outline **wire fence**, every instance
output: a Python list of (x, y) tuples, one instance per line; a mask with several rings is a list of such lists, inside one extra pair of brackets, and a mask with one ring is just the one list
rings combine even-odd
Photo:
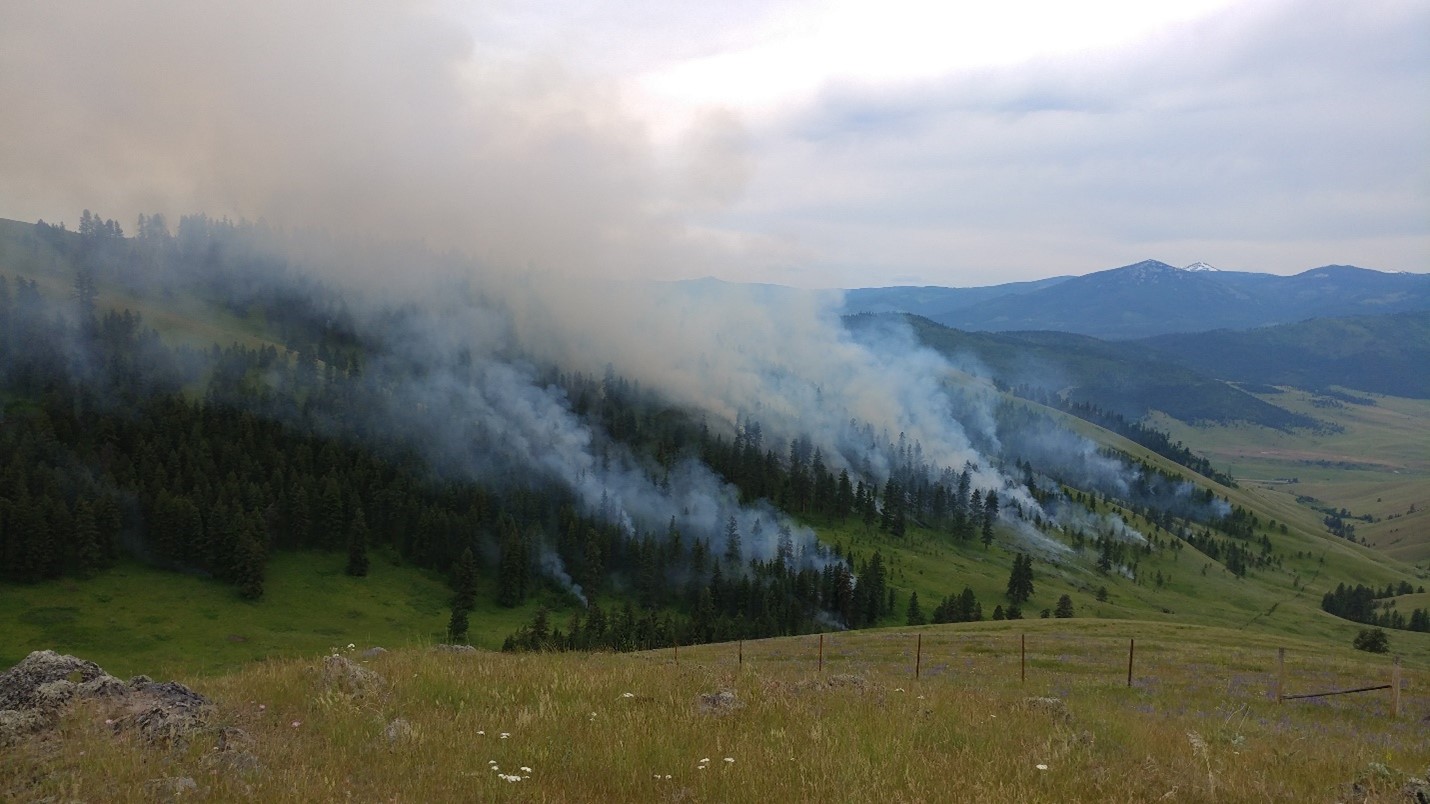
[(1282, 704), (1301, 702), (1320, 704), (1333, 697), (1387, 691), (1385, 713), (1393, 719), (1402, 716), (1407, 700), (1406, 674), (1400, 657), (1386, 657), (1379, 668), (1371, 657), (1357, 661), (1306, 654), (1291, 654), (1284, 647), (1273, 650), (1252, 644), (1237, 646), (1193, 646), (1174, 640), (1128, 636), (1093, 636), (1044, 631), (1022, 633), (934, 631), (821, 633), (793, 639), (743, 641), (671, 649), (677, 666), (683, 659), (713, 665), (807, 667), (819, 674), (861, 673), (872, 669), (917, 681), (940, 679), (973, 682), (995, 678), (1024, 685), (1075, 685), (1143, 690), (1173, 686), (1223, 689), (1227, 697), (1254, 697)]

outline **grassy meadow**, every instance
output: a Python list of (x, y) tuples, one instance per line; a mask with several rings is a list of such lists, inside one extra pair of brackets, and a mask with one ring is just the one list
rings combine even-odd
[[(220, 673), (269, 657), (306, 655), (354, 642), (372, 645), (419, 645), (440, 642), (446, 631), (451, 592), (444, 579), (432, 573), (397, 566), (375, 554), (368, 577), (354, 579), (343, 573), (345, 555), (303, 552), (275, 554), (269, 561), (265, 594), (259, 601), (243, 601), (229, 585), (130, 562), (83, 581), (61, 580), (37, 585), (0, 585), (0, 651), (0, 666), (9, 668), (32, 650), (46, 648), (87, 658), (121, 677), (139, 674), (161, 677)], [(472, 618), (488, 626), (472, 633), (477, 644), (494, 648), (530, 614), (491, 606)]]
[[(1430, 664), (1408, 661), (1403, 670), (1400, 718), (1391, 719), (1388, 691), (1276, 703), (1276, 648), (1286, 648), (1286, 693), (1317, 692), (1389, 683), (1390, 659), (1300, 640), (1255, 637), (1234, 630), (1120, 621), (1052, 620), (825, 634), (822, 671), (815, 635), (743, 643), (702, 646), (640, 654), (505, 655), (497, 653), (449, 654), (417, 649), (387, 653), (363, 663), (385, 679), (350, 694), (323, 682), (321, 655), (265, 661), (195, 683), (219, 708), (211, 730), (185, 747), (157, 748), (109, 731), (103, 706), (88, 702), (67, 712), (56, 740), (31, 739), (0, 755), (0, 799), (146, 801), (161, 797), (168, 779), (193, 779), (203, 800), (839, 801), (1399, 801), (1408, 778), (1430, 770)], [(228, 753), (214, 750), (218, 728), (230, 730)], [(1131, 687), (1126, 685), (1129, 639), (1136, 639)], [(1026, 681), (1020, 678), (1020, 646), (1027, 649)]]
[(1375, 400), (1374, 406), (1346, 402), (1340, 407), (1317, 407), (1313, 393), (1288, 388), (1282, 394), (1260, 395), (1266, 401), (1340, 426), (1340, 433), (1284, 432), (1244, 425), (1193, 427), (1164, 416), (1156, 417), (1153, 423), (1229, 469), (1246, 486), (1255, 486), (1272, 496), (1312, 498), (1314, 507), (1346, 508), (1355, 516), (1370, 516), (1374, 521), (1353, 520), (1358, 536), (1391, 557), (1430, 569), (1430, 425), (1430, 401), (1358, 394)]

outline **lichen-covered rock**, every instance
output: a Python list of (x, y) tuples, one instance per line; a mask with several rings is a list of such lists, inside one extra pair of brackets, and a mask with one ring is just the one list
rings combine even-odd
[(1071, 720), (1072, 716), (1063, 700), (1055, 697), (1027, 697), (1022, 702), (1022, 707), (1028, 710), (1042, 712), (1051, 716), (1055, 719), (1066, 722)]
[(119, 721), (121, 728), (133, 726), (151, 743), (185, 745), (189, 738), (206, 726), (214, 711), (214, 706), (208, 698), (177, 682), (148, 682), (132, 686), (124, 704), (131, 714)]
[(433, 650), (440, 652), (463, 654), (476, 654), (478, 649), (470, 645), (438, 644), (433, 647)]
[(743, 703), (738, 700), (734, 692), (729, 690), (722, 690), (717, 692), (700, 695), (700, 711), (705, 714), (716, 715), (722, 715), (743, 707)]
[(137, 728), (150, 742), (181, 743), (205, 725), (213, 710), (213, 705), (207, 698), (176, 682), (156, 683), (146, 677), (136, 677), (127, 684), (107, 674), (95, 663), (46, 650), (34, 652), (0, 676), (0, 742), (8, 742), (23, 734), (41, 730), (53, 724), (64, 706), (76, 699), (101, 700), (114, 707), (118, 715), (114, 720), (115, 729)]
[(121, 680), (113, 676), (106, 674), (80, 684), (76, 687), (76, 694), (82, 699), (100, 699), (121, 697), (129, 693), (129, 687)]
[(411, 723), (404, 718), (398, 717), (387, 724), (384, 729), (384, 735), (389, 743), (396, 743), (408, 741), (414, 738), (415, 731)]
[(72, 686), (107, 675), (98, 665), (72, 656), (64, 655), (49, 650), (33, 651), (16, 665), (0, 675), (0, 710), (29, 710), (40, 706), (62, 704), (70, 697), (61, 687), (47, 686), (62, 681)]
[(61, 679), (40, 684), (35, 689), (33, 694), (34, 708), (57, 709), (67, 703), (75, 694), (77, 685), (68, 680)]
[(5, 747), (25, 735), (42, 729), (48, 724), (50, 719), (43, 714), (33, 710), (18, 710), (9, 709), (0, 711), (0, 747)]
[(377, 673), (362, 666), (341, 655), (333, 654), (324, 659), (322, 677), (325, 688), (338, 690), (349, 695), (363, 695), (378, 691), (384, 683), (383, 677)]

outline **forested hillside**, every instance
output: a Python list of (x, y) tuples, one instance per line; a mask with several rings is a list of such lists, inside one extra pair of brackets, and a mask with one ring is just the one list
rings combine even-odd
[[(1113, 577), (1162, 588), (1183, 549), (1195, 550), (1237, 580), (1263, 573), (1293, 587), (1311, 553), (1290, 555), (1285, 528), (1160, 466), (1087, 440), (1032, 407), (949, 373), (919, 390), (970, 444), (962, 466), (940, 462), (920, 440), (850, 417), (836, 432), (775, 432), (754, 412), (727, 421), (679, 404), (613, 370), (596, 377), (528, 355), (518, 339), (466, 340), (463, 332), (504, 332), (505, 309), (458, 285), (445, 289), (446, 307), (373, 303), (319, 281), (262, 245), (274, 235), (252, 225), (189, 216), (172, 235), (162, 218), (144, 218), (132, 239), (115, 223), (85, 213), (78, 233), (59, 226), (9, 227), (0, 257), (20, 273), (0, 283), (0, 376), (5, 464), (0, 474), (0, 581), (21, 584), (95, 574), (125, 556), (230, 585), (241, 598), (262, 599), (267, 561), (277, 552), (310, 549), (343, 553), (348, 574), (362, 578), (376, 556), (442, 573), (453, 587), (447, 639), (463, 639), (478, 594), (510, 609), (538, 603), (532, 622), (506, 640), (511, 649), (634, 648), (908, 622), (1021, 616), (1039, 571), (1104, 603)], [(158, 312), (199, 303), (230, 317), (244, 338), (200, 347), (193, 322), (168, 320), (168, 336), (115, 298)], [(1182, 448), (1107, 413), (1105, 423), (1214, 479), (1228, 481)], [(846, 349), (899, 347), (923, 362), (936, 357), (877, 327), (854, 329)], [(902, 562), (930, 550), (947, 557), (933, 589), (905, 573)], [(979, 553), (994, 567), (963, 583), (951, 567)], [(989, 576), (1012, 564), (1006, 593), (989, 594)]]

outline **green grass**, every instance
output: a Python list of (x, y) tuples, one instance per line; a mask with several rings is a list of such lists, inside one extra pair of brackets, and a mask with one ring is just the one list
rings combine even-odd
[[(746, 642), (742, 665), (732, 644), (643, 654), (446, 655), (420, 649), (390, 653), (367, 664), (386, 681), (362, 695), (347, 695), (323, 685), (318, 656), (248, 665), (241, 671), (194, 682), (219, 708), (213, 727), (185, 748), (160, 750), (111, 732), (102, 703), (73, 707), (60, 725), (61, 741), (29, 740), (0, 753), (0, 798), (152, 801), (151, 779), (192, 777), (206, 800), (323, 801), (336, 800), (727, 801), (1325, 801), (1350, 799), (1352, 782), (1361, 783), (1360, 801), (1397, 801), (1406, 778), (1430, 767), (1430, 734), (1419, 721), (1430, 709), (1430, 665), (1408, 661), (1403, 669), (1402, 715), (1392, 721), (1387, 691), (1276, 704), (1276, 648), (1286, 648), (1286, 693), (1317, 692), (1389, 682), (1390, 659), (1293, 639), (1256, 638), (1234, 630), (1128, 622), (1071, 620), (883, 630), (825, 635), (825, 668), (818, 670), (816, 636)], [(218, 726), (241, 729), (240, 748), (253, 756), (252, 770), (224, 764), (213, 749)], [(700, 696), (725, 690), (736, 705), (712, 710)], [(1133, 685), (1126, 686), (1128, 640), (1136, 638)], [(1020, 680), (1020, 641), (1027, 638), (1027, 681)], [(917, 634), (923, 634), (920, 678), (913, 676)], [(389, 738), (386, 727), (400, 717), (409, 727)]]
[[(213, 674), (267, 658), (304, 655), (354, 642), (391, 648), (444, 642), (451, 592), (444, 579), (432, 573), (393, 565), (375, 554), (368, 577), (353, 578), (343, 574), (344, 555), (306, 552), (276, 554), (269, 563), (264, 597), (255, 603), (241, 600), (229, 585), (128, 562), (86, 581), (63, 580), (28, 586), (0, 585), (0, 656), (0, 667), (9, 667), (33, 650), (48, 648), (94, 660), (117, 675)], [(532, 607), (510, 610), (495, 606), (487, 593), (471, 616), (471, 642), (495, 649), (507, 634), (531, 618)]]
[(1430, 401), (1377, 396), (1373, 406), (1347, 403), (1343, 408), (1317, 408), (1312, 402), (1314, 394), (1289, 388), (1285, 393), (1262, 396), (1266, 400), (1338, 425), (1344, 430), (1336, 433), (1282, 432), (1247, 425), (1192, 428), (1167, 417), (1156, 417), (1154, 423), (1230, 470), (1246, 486), (1257, 489), (1264, 499), (1277, 499), (1283, 510), (1288, 504), (1302, 508), (1315, 521), (1323, 515), (1296, 501), (1297, 496), (1316, 499), (1315, 506), (1348, 509), (1353, 515), (1370, 515), (1374, 522), (1355, 521), (1357, 535), (1391, 557), (1430, 569)]

